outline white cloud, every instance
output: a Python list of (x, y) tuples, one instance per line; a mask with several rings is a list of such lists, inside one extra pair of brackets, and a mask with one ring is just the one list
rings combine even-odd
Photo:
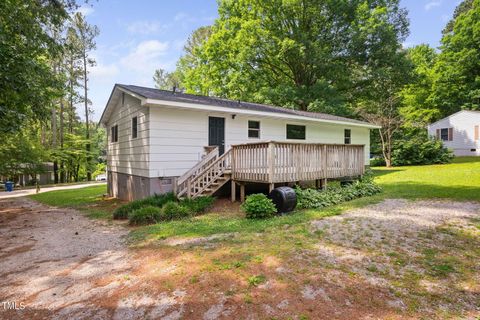
[(99, 80), (105, 78), (110, 79), (118, 75), (119, 73), (119, 68), (114, 64), (105, 65), (100, 63), (98, 63), (90, 69), (90, 75), (94, 77)]
[(169, 42), (161, 42), (157, 40), (148, 40), (140, 43), (126, 56), (121, 59), (120, 62), (122, 66), (128, 69), (141, 73), (147, 72), (153, 74), (154, 70), (164, 64), (162, 59), (166, 54), (169, 47)]
[(94, 11), (93, 7), (85, 5), (80, 7), (75, 11), (80, 13), (84, 16), (87, 16), (93, 13)]
[(177, 13), (174, 17), (174, 21), (178, 21), (187, 19), (189, 17), (186, 13), (182, 12)]
[(424, 7), (426, 11), (428, 11), (435, 7), (437, 7), (441, 6), (442, 2), (441, 0), (435, 0), (428, 2)]
[(166, 28), (166, 26), (161, 24), (157, 21), (136, 21), (127, 26), (127, 31), (132, 34), (141, 34), (146, 35), (154, 33), (158, 33), (164, 31)]

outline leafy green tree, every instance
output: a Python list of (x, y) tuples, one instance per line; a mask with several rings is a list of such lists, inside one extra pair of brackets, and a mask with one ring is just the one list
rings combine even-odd
[(201, 66), (202, 62), (200, 58), (200, 53), (202, 46), (209, 38), (212, 32), (212, 26), (203, 26), (193, 31), (187, 40), (184, 49), (185, 54), (181, 57), (177, 63), (177, 69), (174, 71), (182, 88), (187, 87), (187, 93), (200, 93), (206, 95), (210, 93), (202, 90), (202, 86), (197, 85), (203, 82), (195, 77), (199, 75), (199, 73), (195, 71)]
[(180, 88), (180, 82), (179, 80), (176, 72), (168, 72), (163, 69), (160, 68), (154, 71), (153, 79), (155, 83), (155, 87), (159, 89), (167, 90), (171, 90), (175, 87), (176, 88)]
[(13, 180), (19, 175), (24, 174), (30, 175), (34, 178), (37, 173), (43, 172), (43, 162), (47, 160), (48, 158), (44, 148), (39, 142), (34, 131), (27, 132), (27, 130), (22, 130), (22, 131), (4, 136), (0, 145), (0, 175), (5, 176)]
[(62, 53), (62, 45), (54, 35), (68, 18), (69, 13), (76, 7), (75, 2), (70, 0), (48, 1), (26, 0), (0, 1), (0, 128), (0, 133), (18, 132), (20, 127), (27, 122), (29, 118), (45, 119), (49, 116), (50, 106), (60, 96), (61, 81), (50, 63)]
[(91, 150), (91, 145), (88, 141), (90, 138), (90, 122), (89, 117), (91, 112), (89, 106), (91, 102), (88, 98), (88, 68), (94, 66), (96, 62), (89, 54), (92, 50), (96, 49), (96, 44), (95, 39), (99, 34), (99, 30), (97, 26), (88, 24), (85, 19), (85, 18), (79, 11), (74, 15), (72, 24), (77, 34), (77, 42), (79, 49), (82, 65), (83, 94), (84, 110), (85, 114), (86, 136), (85, 135), (87, 141), (86, 148), (87, 155), (86, 159), (87, 177), (87, 181), (91, 181), (92, 177), (90, 152)]
[(378, 66), (388, 68), (388, 59), (408, 33), (408, 24), (405, 11), (400, 8), (397, 0), (378, 0), (348, 1), (326, 0), (294, 0), (288, 1), (270, 0), (266, 1), (242, 0), (236, 1), (224, 0), (219, 2), (219, 17), (216, 21), (207, 40), (193, 53), (194, 63), (186, 68), (185, 86), (187, 91), (238, 99), (268, 103), (305, 110), (328, 111), (343, 114), (348, 112), (346, 105), (370, 91), (378, 72), (384, 72)]
[(446, 116), (462, 109), (467, 109), (476, 110), (480, 109), (480, 0), (475, 0), (471, 1), (465, 1), (459, 5), (456, 11), (456, 17), (448, 24), (441, 42), (440, 52), (435, 68), (436, 77), (433, 86), (432, 101), (441, 111), (440, 117)]
[(472, 9), (473, 5), (473, 0), (462, 0), (455, 9), (452, 19), (450, 20), (442, 31), (442, 34), (445, 35), (452, 33), (454, 28), (455, 22), (459, 15), (465, 13), (471, 9)]
[(424, 130), (428, 124), (439, 118), (440, 114), (440, 110), (432, 103), (432, 92), (433, 82), (435, 78), (435, 72), (434, 68), (437, 57), (436, 50), (424, 44), (408, 49), (407, 56), (413, 65), (413, 72), (411, 81), (401, 90), (402, 105), (400, 112), (404, 120), (404, 127), (415, 132), (419, 130)]

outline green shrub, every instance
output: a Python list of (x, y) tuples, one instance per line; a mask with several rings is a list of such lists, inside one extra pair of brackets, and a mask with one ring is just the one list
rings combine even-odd
[(134, 211), (147, 206), (151, 206), (162, 207), (166, 202), (172, 201), (176, 199), (173, 193), (165, 193), (167, 194), (156, 195), (148, 197), (143, 199), (132, 201), (116, 209), (113, 213), (113, 219), (127, 219), (130, 213)]
[(120, 207), (116, 209), (113, 213), (113, 218), (116, 219), (127, 219), (129, 213), (141, 208), (144, 206), (142, 202), (138, 201), (133, 201)]
[(371, 167), (384, 166), (386, 165), (385, 161), (383, 157), (377, 157), (370, 159), (370, 165)]
[(296, 186), (295, 190), (297, 197), (297, 207), (303, 209), (317, 209), (334, 205), (347, 201), (366, 196), (370, 196), (380, 192), (381, 188), (374, 182), (371, 174), (367, 173), (365, 176), (351, 184), (344, 187), (331, 187), (326, 190), (306, 189), (302, 189)]
[(268, 218), (273, 216), (277, 211), (275, 206), (271, 199), (267, 198), (267, 196), (263, 194), (254, 194), (247, 196), (245, 202), (241, 206), (242, 210), (246, 212), (246, 218), (254, 219), (255, 218)]
[(194, 199), (184, 199), (179, 203), (182, 205), (190, 209), (191, 213), (195, 215), (203, 213), (213, 206), (213, 204), (215, 200), (216, 199), (210, 196), (202, 196)]
[(155, 206), (144, 206), (144, 207), (134, 210), (128, 214), (129, 223), (132, 225), (137, 225), (152, 224), (157, 222), (161, 220), (162, 213), (160, 208)]
[(186, 206), (174, 201), (170, 201), (165, 204), (162, 209), (163, 215), (166, 220), (170, 220), (179, 219), (191, 216), (193, 213), (190, 208)]
[(451, 151), (444, 147), (442, 141), (429, 138), (426, 133), (422, 134), (419, 134), (411, 138), (399, 141), (394, 146), (392, 156), (392, 166), (417, 165), (440, 164), (446, 163), (450, 163), (454, 157)]

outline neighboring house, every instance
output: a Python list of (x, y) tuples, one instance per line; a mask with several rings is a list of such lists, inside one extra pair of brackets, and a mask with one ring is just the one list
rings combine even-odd
[[(23, 173), (25, 174), (18, 173), (20, 174), (15, 175), (14, 179), (13, 179), (16, 184), (23, 186), (34, 185), (38, 181), (39, 185), (54, 184), (54, 166), (52, 162), (45, 162), (42, 166), (42, 170), (40, 173), (32, 174)], [(4, 181), (8, 180), (8, 177), (0, 176), (0, 181)], [(24, 164), (20, 164), (20, 168), (24, 168), (28, 165)]]
[(108, 192), (112, 196), (128, 200), (141, 198), (152, 194), (172, 191), (176, 186), (176, 179), (188, 172), (202, 160), (210, 150), (209, 146), (217, 146), (220, 155), (229, 150), (234, 145), (265, 141), (284, 141), (310, 143), (360, 145), (362, 171), (369, 162), (370, 144), (370, 130), (379, 127), (366, 122), (325, 114), (299, 111), (273, 106), (194, 95), (129, 85), (115, 84), (100, 121), (107, 129), (108, 142), (107, 149), (107, 170)]
[(462, 110), (438, 121), (429, 125), (428, 130), (429, 135), (443, 141), (444, 145), (453, 151), (456, 156), (480, 156), (480, 111), (474, 111)]

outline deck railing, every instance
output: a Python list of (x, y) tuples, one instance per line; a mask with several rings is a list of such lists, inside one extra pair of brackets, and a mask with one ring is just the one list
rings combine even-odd
[(190, 180), (202, 173), (208, 167), (214, 162), (216, 161), (219, 156), (219, 152), (218, 147), (215, 147), (201, 160), (193, 167), (177, 179), (176, 186), (176, 193), (178, 197), (180, 197), (186, 194), (188, 190), (188, 180)]
[(329, 178), (335, 178), (359, 176), (364, 174), (364, 145), (321, 144), (278, 142), (262, 142), (258, 143), (236, 145), (232, 146), (232, 179), (238, 181), (268, 183), (291, 182)]
[(205, 168), (203, 172), (198, 175), (187, 180), (187, 198), (195, 197), (199, 195), (213, 183), (214, 183), (230, 169), (231, 165), (231, 150), (230, 149)]

